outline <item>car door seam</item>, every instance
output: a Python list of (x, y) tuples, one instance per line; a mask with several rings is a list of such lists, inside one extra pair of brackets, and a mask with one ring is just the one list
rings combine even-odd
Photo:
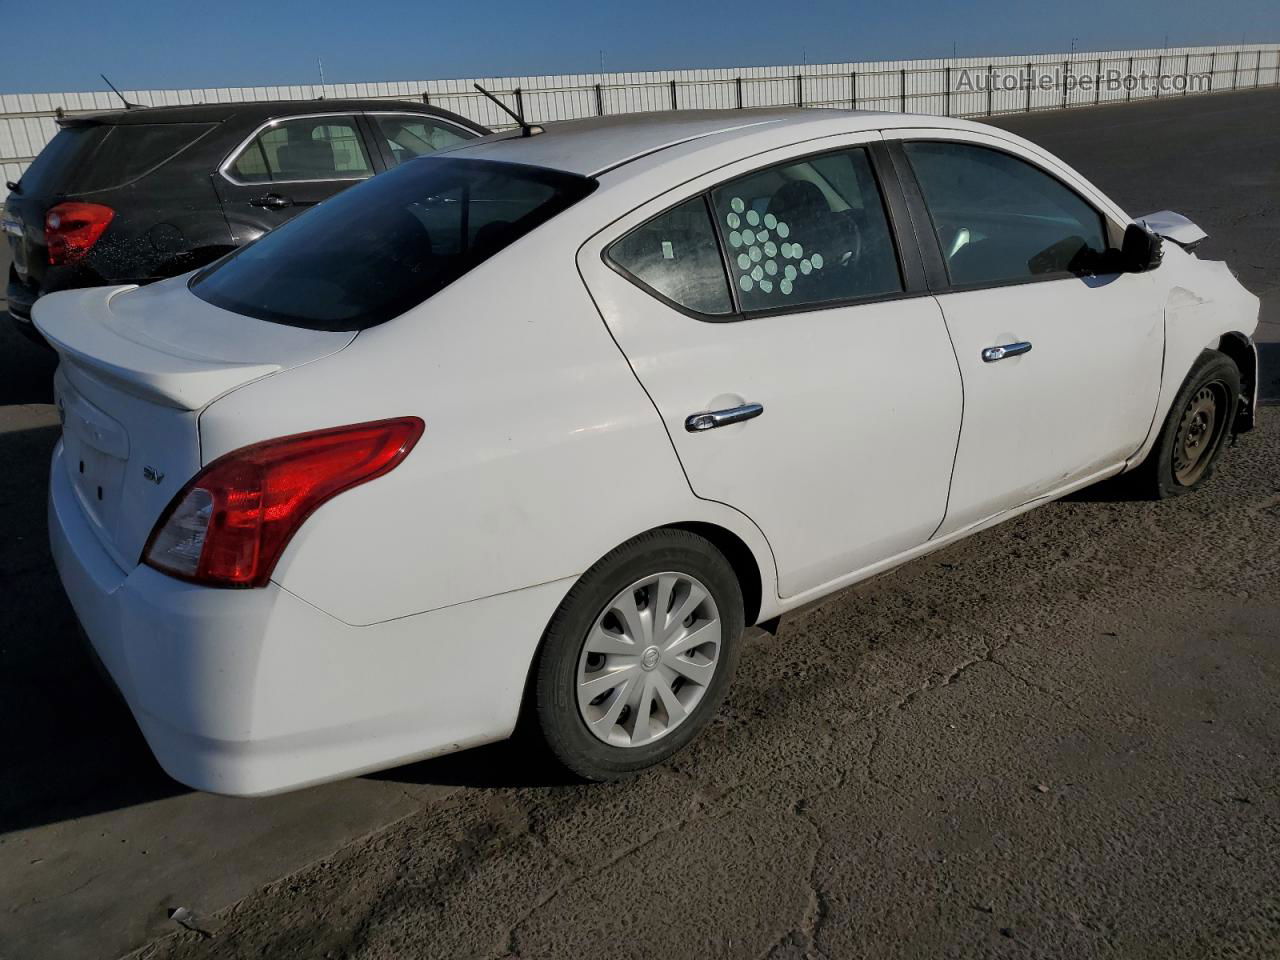
[(673, 454), (690, 492), (696, 499), (725, 506), (744, 518), (757, 530), (767, 546), (774, 568), (774, 592), (780, 600), (780, 578), (776, 556), (768, 537), (752, 517), (733, 505), (699, 495), (692, 483), (669, 428), (657, 403), (635, 370), (630, 358), (617, 340), (583, 274), (578, 258), (586, 244), (585, 243), (575, 252), (574, 266), (586, 293), (609, 338), (614, 344), (630, 373), (650, 403), (667, 438)]

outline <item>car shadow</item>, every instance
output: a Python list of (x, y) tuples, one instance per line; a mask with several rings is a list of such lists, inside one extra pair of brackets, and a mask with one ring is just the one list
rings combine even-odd
[(38, 344), (19, 333), (10, 318), (0, 311), (0, 406), (16, 404), (48, 404), (53, 402), (52, 377), (57, 364), (57, 354), (44, 344)]
[(483, 788), (540, 788), (581, 785), (581, 781), (549, 758), (544, 747), (528, 735), (517, 734), (513, 739), (367, 775), (368, 779), (387, 781), (405, 784)]
[(0, 529), (0, 730), (4, 731), (0, 755), (0, 834), (135, 805), (187, 791), (164, 773), (152, 757), (128, 710), (103, 680), (82, 644), (76, 619), (61, 588), (48, 547), (45, 517), (49, 458), (60, 432), (51, 410), (34, 405), (51, 402), (52, 357), (8, 328), (0, 336)]
[(1280, 404), (1280, 342), (1257, 343), (1259, 358), (1260, 373), (1259, 382), (1259, 395), (1260, 403), (1269, 405)]

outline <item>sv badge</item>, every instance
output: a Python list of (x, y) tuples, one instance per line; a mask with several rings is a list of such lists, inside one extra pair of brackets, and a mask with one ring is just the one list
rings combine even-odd
[(158, 485), (163, 481), (165, 474), (151, 466), (144, 465), (142, 470), (144, 478)]

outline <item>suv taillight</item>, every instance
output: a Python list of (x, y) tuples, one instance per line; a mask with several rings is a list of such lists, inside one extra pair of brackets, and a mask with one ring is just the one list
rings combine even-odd
[(351, 425), (274, 439), (235, 450), (210, 463), (174, 498), (152, 533), (143, 554), (143, 562), (174, 577), (212, 586), (254, 587), (266, 584), (283, 550), (305, 519), (324, 502), (344, 491), (389, 472), (404, 459), (425, 429), (422, 419), (411, 417)]
[(45, 232), (49, 265), (56, 266), (75, 263), (88, 253), (114, 218), (115, 210), (102, 204), (79, 202), (64, 202), (56, 205), (47, 211), (45, 219)]

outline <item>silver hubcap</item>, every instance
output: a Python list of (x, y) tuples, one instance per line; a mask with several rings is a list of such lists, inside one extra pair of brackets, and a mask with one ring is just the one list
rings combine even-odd
[(699, 581), (683, 573), (663, 572), (636, 581), (613, 598), (600, 613), (587, 636), (578, 666), (577, 687), (579, 710), (588, 728), (600, 740), (615, 746), (630, 747), (648, 744), (672, 731), (688, 718), (707, 690), (717, 666), (723, 632), (718, 611), (709, 591)]

